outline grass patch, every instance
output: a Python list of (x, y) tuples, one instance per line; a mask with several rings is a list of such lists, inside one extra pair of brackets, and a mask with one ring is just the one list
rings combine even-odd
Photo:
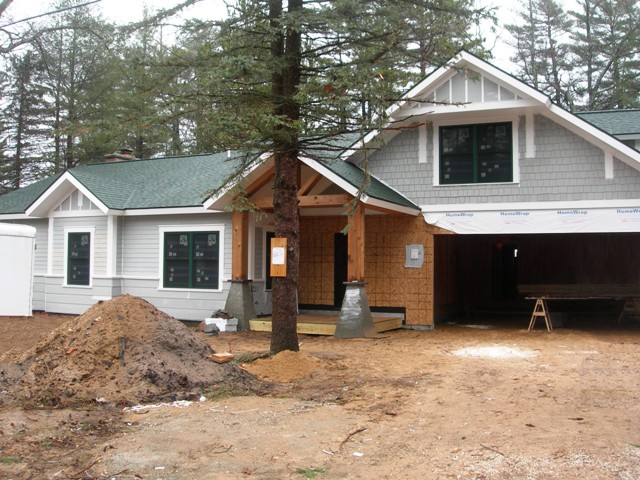
[(303, 475), (307, 478), (311, 479), (316, 478), (318, 473), (326, 473), (327, 469), (323, 468), (320, 468), (310, 467), (308, 468), (300, 468), (296, 469), (296, 473)]
[(18, 463), (20, 462), (20, 458), (16, 456), (0, 455), (0, 464), (13, 464)]

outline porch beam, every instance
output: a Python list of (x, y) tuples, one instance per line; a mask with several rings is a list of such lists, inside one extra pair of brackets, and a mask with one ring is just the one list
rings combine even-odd
[[(299, 203), (299, 208), (339, 207), (344, 206), (351, 201), (354, 197), (347, 194), (336, 194), (334, 195), (316, 195), (302, 196), (298, 197)], [(265, 197), (263, 198), (252, 199), (252, 203), (262, 210), (268, 210), (273, 209), (273, 199)]]
[(351, 218), (348, 234), (348, 251), (347, 282), (364, 282), (365, 239), (365, 207), (363, 203), (359, 202)]
[(299, 208), (312, 207), (327, 207), (344, 206), (354, 198), (353, 196), (346, 194), (335, 194), (331, 195), (311, 195), (298, 197), (299, 199)]
[(249, 212), (245, 211), (234, 211), (232, 214), (232, 280), (244, 280), (248, 279), (248, 254)]

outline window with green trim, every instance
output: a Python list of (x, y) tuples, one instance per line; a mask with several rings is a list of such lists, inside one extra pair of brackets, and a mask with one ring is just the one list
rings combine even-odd
[(206, 232), (164, 232), (164, 271), (163, 286), (166, 288), (219, 289), (220, 238), (220, 231), (208, 231)]
[(450, 126), (440, 128), (440, 184), (461, 184), (513, 182), (513, 160), (512, 125), (509, 121), (504, 123)]
[(88, 232), (68, 232), (67, 259), (67, 285), (81, 285), (86, 286), (90, 285), (91, 247), (91, 234)]

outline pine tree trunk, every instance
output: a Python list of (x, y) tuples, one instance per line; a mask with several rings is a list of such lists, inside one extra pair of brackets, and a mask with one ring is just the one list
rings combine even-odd
[(274, 205), (276, 232), (276, 236), (287, 239), (286, 277), (277, 277), (273, 278), (272, 302), (273, 306), (272, 323), (271, 352), (276, 353), (285, 350), (298, 351), (297, 324), (297, 295), (299, 264), (299, 222), (297, 192), (298, 188), (298, 163), (297, 152), (276, 153), (275, 162), (275, 172)]
[[(299, 218), (297, 192), (298, 188), (298, 180), (299, 128), (296, 124), (300, 117), (300, 107), (295, 98), (301, 79), (301, 34), (290, 26), (283, 32), (275, 35), (271, 47), (271, 52), (274, 68), (272, 76), (272, 93), (274, 101), (273, 115), (283, 122), (274, 128), (272, 141), (275, 164), (274, 193), (274, 212), (276, 228), (276, 236), (287, 238), (286, 277), (275, 277), (273, 283), (272, 302), (273, 306), (272, 321), (271, 352), (275, 354), (284, 350), (298, 351), (297, 324), (297, 293), (299, 266)], [(283, 13), (283, 0), (269, 0), (269, 15), (273, 26), (277, 27)], [(288, 5), (289, 12), (302, 10), (302, 0), (289, 0)]]

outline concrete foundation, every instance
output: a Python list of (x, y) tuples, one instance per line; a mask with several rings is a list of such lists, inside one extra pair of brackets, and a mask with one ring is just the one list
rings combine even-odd
[(341, 338), (360, 338), (376, 334), (366, 292), (364, 282), (347, 282), (345, 294), (336, 328), (335, 336)]
[(234, 317), (238, 319), (238, 331), (249, 331), (249, 320), (256, 318), (251, 286), (252, 280), (230, 280), (231, 285), (227, 298), (224, 310)]

